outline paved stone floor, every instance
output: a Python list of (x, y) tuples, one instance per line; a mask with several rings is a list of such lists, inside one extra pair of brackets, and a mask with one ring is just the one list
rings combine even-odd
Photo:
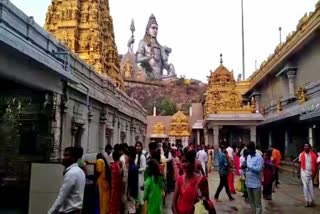
[[(320, 214), (320, 190), (315, 188), (315, 206), (311, 208), (304, 208), (304, 199), (302, 190), (302, 186), (300, 180), (295, 177), (293, 177), (291, 173), (285, 172), (280, 173), (280, 187), (273, 195), (273, 201), (267, 201), (263, 200), (263, 213), (269, 214), (284, 214), (288, 213), (293, 214)], [(220, 194), (221, 203), (214, 202), (216, 207), (217, 213), (239, 213), (248, 214), (250, 213), (249, 204), (246, 204), (241, 196), (242, 194), (238, 192), (235, 196), (235, 201), (230, 202), (224, 190)], [(210, 173), (209, 179), (210, 191), (210, 196), (213, 200), (214, 194), (218, 185), (219, 181), (218, 172)], [(172, 194), (166, 198), (166, 205), (164, 208), (164, 213), (168, 214), (172, 213), (171, 210)]]

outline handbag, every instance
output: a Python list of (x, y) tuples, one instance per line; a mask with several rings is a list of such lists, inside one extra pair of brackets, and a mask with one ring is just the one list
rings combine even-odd
[(236, 189), (238, 192), (242, 192), (242, 182), (240, 178), (239, 178), (236, 184)]
[(209, 213), (206, 209), (203, 203), (203, 200), (199, 200), (195, 205), (194, 203), (195, 211), (194, 209), (194, 214), (209, 214)]

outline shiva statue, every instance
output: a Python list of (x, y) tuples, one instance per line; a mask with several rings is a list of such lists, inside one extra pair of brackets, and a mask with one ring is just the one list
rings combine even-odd
[[(171, 53), (171, 49), (165, 46), (160, 45), (157, 40), (158, 29), (158, 25), (155, 16), (152, 14), (149, 19), (146, 29), (145, 35), (143, 39), (139, 42), (138, 49), (136, 55), (137, 63), (140, 63), (140, 66), (145, 69), (146, 73), (150, 76), (156, 79), (160, 79), (164, 77), (168, 77), (175, 76), (175, 71), (173, 65), (168, 63), (169, 54)], [(163, 71), (164, 69), (167, 71), (167, 75), (164, 75)]]

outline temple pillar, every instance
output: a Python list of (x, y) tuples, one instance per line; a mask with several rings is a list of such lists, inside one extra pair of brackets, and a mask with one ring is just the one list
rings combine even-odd
[(100, 121), (99, 134), (99, 152), (104, 152), (104, 150), (106, 143), (105, 144), (106, 140), (106, 123), (104, 121)]
[(204, 129), (204, 131), (205, 145), (208, 145), (208, 130), (206, 126)]
[(113, 126), (114, 128), (112, 134), (113, 132), (113, 141), (112, 139), (113, 145), (120, 143), (119, 141), (119, 137), (118, 120), (119, 119), (115, 118), (113, 124), (114, 122)]
[(254, 142), (256, 145), (256, 126), (251, 126), (250, 129), (250, 141)]
[(269, 131), (268, 136), (268, 148), (269, 150), (272, 146), (272, 131)]
[(61, 121), (63, 121), (63, 116), (61, 113), (62, 109), (61, 108), (61, 104), (62, 98), (60, 94), (54, 94), (52, 99), (53, 99), (54, 117), (51, 124), (51, 131), (53, 136), (52, 149), (50, 155), (50, 161), (56, 161), (61, 160), (61, 143), (62, 145), (61, 138), (61, 132), (62, 128), (61, 125), (62, 125)]
[(256, 94), (255, 97), (255, 111), (256, 113), (260, 113), (260, 94)]
[(314, 145), (314, 137), (313, 139), (314, 133), (313, 134), (314, 130), (312, 127), (309, 127), (308, 132), (308, 141), (312, 148)]
[(197, 145), (200, 145), (200, 129), (197, 129)]
[(289, 140), (289, 135), (287, 129), (285, 132), (285, 151), (284, 152), (286, 158), (288, 155)]
[(217, 150), (219, 149), (219, 126), (213, 126), (213, 136), (214, 140), (213, 145), (214, 145), (214, 149)]
[(136, 128), (132, 127), (130, 129), (130, 145), (133, 145), (134, 146), (136, 142), (135, 141), (135, 129)]
[(289, 88), (289, 96), (291, 97), (295, 97), (295, 87), (294, 82), (296, 74), (296, 70), (294, 69), (295, 70), (291, 70), (287, 71), (288, 82)]
[(219, 168), (219, 161), (218, 157), (219, 151), (219, 126), (213, 126), (213, 135), (214, 143), (213, 141), (214, 151), (214, 168), (217, 169)]

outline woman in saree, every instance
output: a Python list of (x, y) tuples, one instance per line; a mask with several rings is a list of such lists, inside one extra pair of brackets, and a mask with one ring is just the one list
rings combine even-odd
[(109, 212), (110, 189), (111, 183), (111, 174), (110, 169), (108, 163), (101, 152), (97, 154), (97, 159), (95, 164), (95, 168), (96, 188), (96, 205), (95, 214), (108, 214)]

